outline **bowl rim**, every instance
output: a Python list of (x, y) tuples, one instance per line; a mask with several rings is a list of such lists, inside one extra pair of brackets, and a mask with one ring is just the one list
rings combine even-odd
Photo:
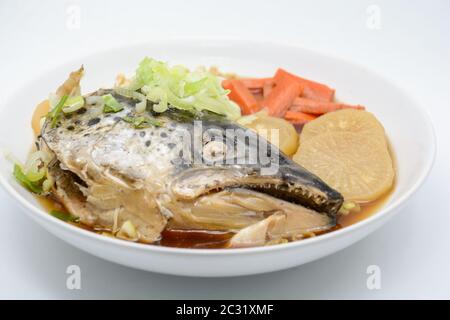
[(192, 255), (200, 256), (207, 255), (221, 256), (266, 253), (276, 251), (283, 251), (324, 242), (332, 238), (343, 237), (352, 232), (382, 219), (385, 215), (392, 213), (409, 199), (423, 184), (432, 169), (436, 156), (437, 143), (435, 129), (433, 125), (429, 111), (416, 101), (403, 89), (385, 77), (365, 66), (345, 59), (333, 54), (325, 54), (319, 51), (309, 49), (297, 44), (280, 41), (272, 41), (250, 40), (234, 37), (174, 37), (161, 39), (156, 38), (149, 41), (131, 43), (95, 51), (70, 60), (48, 69), (42, 73), (14, 89), (0, 105), (0, 111), (11, 103), (11, 98), (17, 95), (22, 88), (43, 78), (45, 74), (55, 72), (76, 62), (93, 56), (106, 54), (113, 51), (128, 50), (133, 47), (139, 47), (161, 45), (179, 45), (183, 44), (190, 45), (196, 44), (204, 47), (231, 45), (273, 46), (286, 49), (302, 51), (322, 58), (329, 59), (346, 64), (368, 73), (382, 81), (387, 83), (411, 102), (410, 107), (420, 114), (424, 125), (429, 134), (429, 142), (430, 152), (419, 176), (415, 183), (406, 190), (403, 195), (370, 216), (349, 226), (315, 237), (273, 246), (225, 249), (184, 248), (168, 247), (132, 242), (104, 236), (67, 223), (53, 217), (41, 207), (36, 206), (30, 202), (16, 190), (12, 186), (4, 174), (0, 174), (0, 183), (10, 196), (19, 202), (23, 208), (28, 210), (27, 214), (37, 214), (36, 220), (40, 217), (46, 222), (56, 227), (61, 228), (75, 236), (86, 237), (90, 240), (105, 244), (139, 251), (156, 252), (161, 254)]

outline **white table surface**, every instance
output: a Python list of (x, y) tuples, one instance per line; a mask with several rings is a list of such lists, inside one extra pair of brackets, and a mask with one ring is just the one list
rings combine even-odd
[[(2, 224), (0, 235), (0, 298), (177, 298), (181, 299), (214, 298), (283, 298), (287, 299), (310, 298), (388, 298), (450, 298), (450, 186), (450, 42), (449, 1), (283, 1), (190, 1), (24, 1), (0, 0), (0, 102), (29, 78), (33, 78), (51, 68), (74, 58), (106, 48), (158, 38), (199, 36), (214, 37), (235, 37), (296, 43), (314, 50), (339, 56), (366, 66), (384, 75), (405, 89), (420, 103), (429, 108), (435, 125), (439, 145), (437, 158), (432, 174), (404, 211), (379, 230), (353, 246), (326, 258), (293, 269), (262, 275), (224, 279), (205, 279), (168, 276), (138, 271), (107, 262), (72, 247), (49, 234), (23, 214), (4, 191), (0, 189), (0, 212)], [(82, 290), (66, 290), (66, 267), (72, 264), (80, 265), (82, 272)], [(366, 267), (377, 264), (381, 271), (381, 290), (369, 290), (366, 286)], [(372, 9), (375, 4), (381, 18), (378, 30), (366, 26)], [(81, 12), (79, 29), (68, 21), (72, 7)]]

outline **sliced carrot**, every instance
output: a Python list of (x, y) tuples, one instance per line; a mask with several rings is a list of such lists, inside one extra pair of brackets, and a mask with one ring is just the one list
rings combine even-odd
[(272, 90), (274, 86), (274, 82), (273, 79), (271, 79), (266, 81), (263, 87), (263, 97), (266, 99)]
[(259, 89), (249, 89), (250, 92), (254, 95), (261, 95), (261, 96), (263, 95), (263, 91)]
[(294, 100), (292, 105), (289, 110), (294, 111), (303, 112), (313, 114), (323, 114), (329, 112), (350, 108), (354, 109), (363, 110), (366, 108), (360, 105), (349, 105), (340, 103), (326, 102), (308, 99), (303, 97), (299, 97)]
[(255, 98), (257, 102), (258, 100), (258, 103), (262, 102), (264, 99), (263, 93), (261, 92), (257, 92), (251, 91), (252, 94)]
[(317, 115), (310, 114), (308, 113), (293, 111), (287, 111), (285, 114), (285, 119), (294, 124), (303, 124), (308, 122), (317, 118)]
[(290, 77), (297, 80), (304, 88), (301, 96), (313, 100), (330, 102), (333, 100), (335, 90), (323, 84), (302, 78), (293, 74), (292, 74), (281, 68), (279, 68), (276, 74), (282, 74), (286, 77)]
[(232, 90), (230, 89), (231, 87), (231, 80), (229, 79), (224, 79), (221, 84), (223, 85), (221, 86), (225, 89)]
[(263, 107), (267, 107), (270, 115), (274, 116), (283, 117), (285, 113), (291, 106), (295, 98), (299, 96), (302, 92), (303, 88), (300, 83), (296, 79), (286, 75), (286, 74), (277, 72), (274, 78), (275, 87), (271, 90), (266, 99), (262, 103)]
[[(262, 91), (264, 86), (267, 81), (271, 81), (273, 79), (271, 78), (238, 78), (244, 85), (248, 89), (251, 91)], [(229, 86), (232, 79), (226, 79), (222, 81), (223, 88)]]
[(248, 89), (253, 90), (262, 90), (266, 82), (272, 80), (272, 78), (241, 78), (239, 79)]
[(222, 83), (223, 87), (230, 90), (229, 97), (232, 101), (236, 102), (240, 107), (243, 115), (247, 115), (259, 111), (260, 107), (258, 102), (254, 96), (249, 90), (241, 81), (236, 79), (232, 79)]

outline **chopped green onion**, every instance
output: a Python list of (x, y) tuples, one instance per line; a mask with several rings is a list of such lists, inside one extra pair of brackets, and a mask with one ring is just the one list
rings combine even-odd
[(161, 126), (162, 124), (161, 122), (155, 119), (148, 117), (141, 116), (139, 117), (130, 117), (126, 116), (122, 118), (124, 121), (132, 124), (134, 128), (139, 129), (147, 128), (151, 126)]
[(136, 113), (141, 113), (145, 112), (147, 105), (147, 100), (145, 97), (143, 100), (137, 103), (136, 103), (135, 107), (136, 111)]
[(102, 98), (104, 102), (103, 112), (108, 113), (116, 113), (123, 110), (124, 109), (122, 105), (110, 94), (105, 94), (107, 95), (103, 95)]
[(63, 108), (66, 101), (67, 101), (68, 97), (67, 95), (64, 95), (59, 101), (55, 107), (47, 114), (47, 118), (50, 119), (51, 119), (51, 128), (57, 127), (56, 126), (56, 125), (59, 119)]
[(48, 164), (52, 161), (52, 156), (50, 153), (43, 150), (39, 150), (30, 154), (26, 162), (23, 166), (16, 163), (14, 167), (13, 174), (17, 181), (29, 190), (33, 192), (38, 194), (42, 194), (48, 192), (53, 185), (53, 179), (48, 173)]
[(47, 169), (46, 179), (43, 181), (42, 186), (43, 192), (47, 193), (48, 191), (49, 193), (55, 182), (53, 176), (49, 175)]
[(47, 152), (40, 150), (32, 153), (28, 158), (23, 168), (23, 172), (30, 181), (35, 182), (39, 181), (46, 176), (47, 169), (47, 165), (51, 160), (52, 156)]
[(115, 87), (114, 89), (115, 93), (128, 98), (132, 98), (141, 101), (146, 99), (145, 95), (136, 91), (133, 91), (133, 90), (121, 87)]
[(122, 118), (125, 122), (129, 123), (134, 124), (134, 122), (135, 118), (127, 116), (125, 116)]
[(102, 96), (92, 95), (86, 97), (86, 102), (88, 105), (92, 105), (94, 106), (102, 109), (104, 105), (104, 100), (103, 102)]
[(36, 182), (41, 180), (45, 177), (46, 173), (46, 172), (45, 168), (40, 168), (42, 169), (31, 170), (26, 173), (26, 178), (32, 182)]
[(77, 217), (69, 213), (55, 210), (53, 210), (49, 213), (53, 216), (63, 221), (68, 222), (79, 222), (79, 217)]
[(116, 93), (120, 95), (128, 98), (132, 98), (140, 101), (135, 105), (136, 113), (144, 113), (146, 110), (147, 104), (147, 100), (146, 96), (139, 92), (129, 89), (121, 87), (117, 87), (113, 89)]
[(84, 106), (85, 102), (83, 97), (80, 95), (81, 96), (76, 96), (68, 98), (67, 100), (64, 104), (64, 106), (62, 110), (65, 113), (69, 113), (74, 112), (80, 109)]
[(37, 194), (41, 194), (43, 190), (39, 182), (32, 181), (25, 175), (21, 166), (15, 163), (14, 167), (13, 174), (17, 181), (23, 186), (30, 191)]
[(344, 202), (343, 206), (345, 210), (351, 210), (356, 207), (356, 204), (353, 202)]
[(360, 205), (356, 202), (346, 201), (345, 200), (339, 211), (340, 214), (346, 215), (350, 213), (355, 213), (360, 211), (361, 209)]

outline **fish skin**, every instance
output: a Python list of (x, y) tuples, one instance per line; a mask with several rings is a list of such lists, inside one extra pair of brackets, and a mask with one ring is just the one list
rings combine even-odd
[[(241, 187), (264, 192), (328, 215), (330, 227), (335, 224), (336, 215), (343, 201), (342, 196), (314, 175), (296, 164), (270, 144), (270, 158), (279, 162), (279, 170), (274, 174), (262, 177), (263, 165), (257, 164), (229, 165), (222, 162), (200, 163), (192, 163), (199, 151), (189, 145), (180, 156), (180, 140), (187, 132), (192, 133), (194, 120), (202, 121), (203, 129), (215, 129), (223, 137), (226, 129), (245, 129), (219, 116), (208, 114), (194, 116), (188, 113), (169, 111), (157, 117), (163, 126), (137, 129), (122, 118), (135, 116), (135, 105), (136, 101), (116, 94), (113, 90), (100, 90), (90, 95), (112, 94), (125, 107), (121, 112), (104, 114), (97, 106), (87, 106), (74, 113), (62, 117), (55, 128), (51, 128), (49, 121), (45, 123), (42, 132), (42, 139), (59, 161), (61, 170), (69, 171), (82, 182), (79, 186), (86, 199), (86, 208), (89, 215), (80, 213), (81, 221), (99, 229), (110, 229), (129, 219), (137, 228), (142, 241), (151, 243), (159, 240), (161, 232), (174, 213), (173, 204), (188, 202), (206, 193), (226, 188)], [(200, 178), (208, 177), (207, 173), (218, 176), (219, 180), (211, 178), (201, 185), (189, 184)], [(237, 140), (233, 144), (249, 143)], [(252, 136), (256, 133), (245, 131)], [(216, 173), (227, 173), (222, 175)]]

